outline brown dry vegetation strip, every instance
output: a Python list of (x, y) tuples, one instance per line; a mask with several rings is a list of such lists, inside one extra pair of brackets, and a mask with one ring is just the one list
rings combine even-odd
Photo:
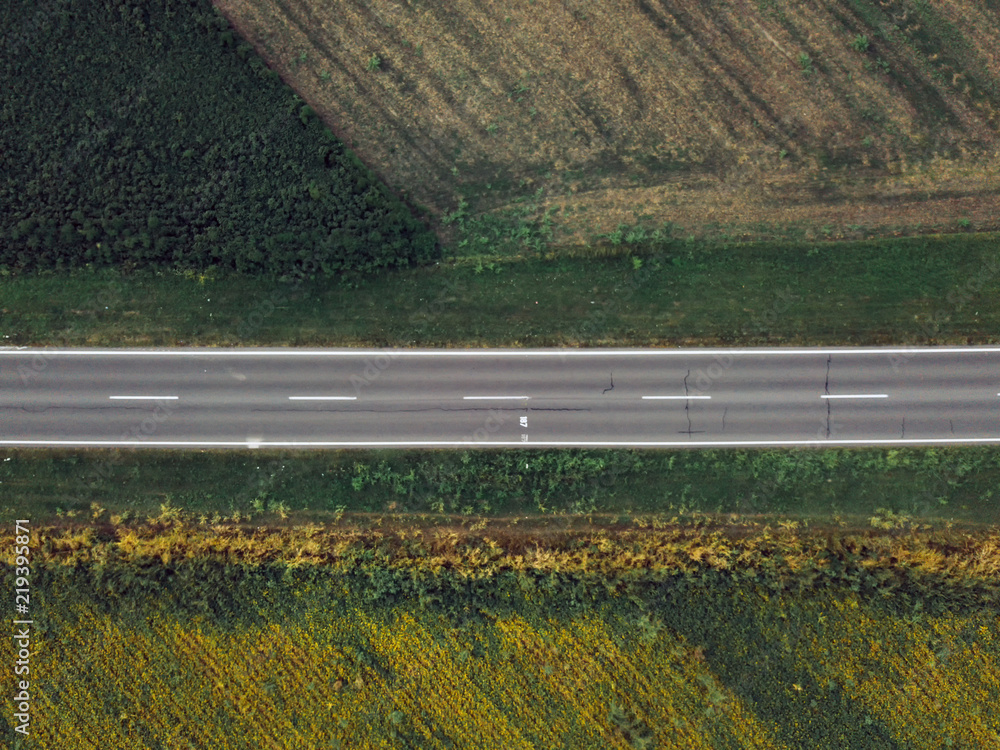
[[(841, 0), (819, 4), (765, 1), (624, 0), (526, 4), (463, 0), (418, 3), (363, 0), (216, 0), (216, 4), (269, 62), (386, 181), (441, 217), (465, 194), (473, 212), (504, 208), (519, 196), (544, 187), (546, 203), (567, 209), (556, 221), (557, 236), (570, 243), (645, 215), (653, 224), (669, 220), (690, 232), (712, 222), (751, 227), (762, 224), (853, 223), (884, 229), (916, 225), (945, 227), (962, 217), (993, 228), (1000, 205), (1000, 115), (1000, 18), (995, 7), (958, 0), (919, 5), (903, 0)], [(852, 42), (863, 34), (869, 49), (856, 49)]]
[[(388, 531), (340, 529), (316, 524), (286, 529), (151, 523), (116, 527), (47, 527), (36, 530), (39, 545), (33, 559), (36, 564), (86, 564), (113, 559), (121, 563), (157, 559), (163, 562), (197, 559), (246, 564), (287, 563), (328, 566), (345, 571), (362, 561), (392, 567), (464, 570), (471, 575), (488, 575), (502, 570), (607, 573), (634, 568), (685, 572), (707, 567), (722, 570), (764, 567), (798, 572), (828, 555), (852, 559), (867, 570), (901, 568), (914, 573), (995, 584), (1000, 570), (1000, 533), (996, 530), (926, 530), (916, 529), (832, 534), (763, 525), (748, 535), (746, 526), (734, 527), (739, 533), (729, 534), (727, 528), (705, 529), (673, 525), (658, 529), (605, 529), (540, 533), (535, 529), (498, 528), (493, 532), (439, 529), (419, 529)], [(15, 548), (10, 534), (2, 540), (8, 550)]]

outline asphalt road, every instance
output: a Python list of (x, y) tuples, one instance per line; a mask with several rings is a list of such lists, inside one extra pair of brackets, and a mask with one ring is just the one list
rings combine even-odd
[(376, 350), (229, 349), (99, 350), (0, 349), (0, 446), (45, 446), (254, 447), (563, 446), (706, 447), (770, 445), (957, 444), (1000, 442), (1000, 347), (914, 349)]

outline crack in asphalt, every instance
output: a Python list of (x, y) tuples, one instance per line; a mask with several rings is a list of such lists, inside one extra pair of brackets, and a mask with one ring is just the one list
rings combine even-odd
[(124, 412), (143, 411), (151, 413), (157, 408), (164, 408), (165, 411), (171, 412), (180, 407), (174, 406), (165, 408), (160, 403), (156, 406), (150, 407), (131, 406), (99, 405), (92, 406), (76, 405), (63, 406), (57, 405), (38, 407), (19, 406), (17, 407), (0, 407), (0, 410), (10, 408), (20, 412), (31, 414), (43, 414), (54, 410), (85, 411), (102, 410)]
[(29, 414), (42, 414), (47, 412), (53, 408), (75, 408), (73, 407), (30, 407), (23, 406), (19, 407), (14, 407), (17, 411)]
[(610, 377), (610, 387), (602, 390), (602, 395), (614, 389), (613, 372), (611, 372)]
[(905, 416), (902, 420), (901, 425), (901, 433), (900, 437), (901, 439), (905, 438)]
[[(690, 399), (686, 398), (685, 401), (685, 415), (687, 420), (688, 428), (686, 432), (689, 435), (694, 434), (692, 428), (692, 424), (689, 411)], [(688, 379), (690, 375), (690, 369), (688, 369), (683, 381), (684, 388), (686, 397), (689, 396)], [(681, 431), (679, 432), (683, 433), (686, 431)]]
[(953, 436), (955, 433), (954, 424), (952, 419), (949, 419), (949, 421), (951, 433)]
[(724, 407), (724, 412), (722, 416), (722, 429), (723, 433), (725, 431), (726, 421), (726, 416), (728, 411), (728, 407)]

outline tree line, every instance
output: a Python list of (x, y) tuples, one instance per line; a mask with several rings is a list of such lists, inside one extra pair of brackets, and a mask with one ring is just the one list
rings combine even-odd
[(5, 83), (0, 98), (0, 267), (11, 272), (84, 266), (223, 268), (250, 274), (286, 274), (306, 269), (311, 272), (368, 271), (427, 262), (439, 256), (440, 248), (425, 224), (384, 186), (238, 36), (206, 0), (64, 0), (39, 8), (30, 0), (15, 0), (0, 20), (0, 63)]

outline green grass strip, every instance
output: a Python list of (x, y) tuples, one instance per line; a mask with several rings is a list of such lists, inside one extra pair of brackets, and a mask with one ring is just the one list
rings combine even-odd
[[(645, 451), (601, 450), (346, 451), (315, 453), (276, 452), (66, 451), (7, 450), (0, 453), (0, 524), (27, 517), (36, 523), (70, 513), (77, 518), (106, 520), (113, 514), (129, 513), (132, 518), (159, 517), (165, 507), (205, 516), (257, 516), (272, 521), (289, 514), (295, 521), (326, 520), (339, 513), (399, 513), (495, 517), (610, 514), (625, 523), (646, 513), (686, 518), (691, 511), (734, 514), (749, 518), (765, 514), (825, 522), (841, 517), (856, 524), (892, 527), (920, 521), (996, 524), (1000, 519), (1000, 449), (993, 447), (931, 448), (894, 449)], [(105, 510), (94, 516), (93, 503)]]
[(836, 345), (996, 343), (1000, 338), (1000, 266), (994, 234), (961, 234), (827, 243), (806, 242), (714, 245), (676, 240), (631, 250), (632, 258), (470, 259), (384, 273), (375, 277), (345, 276), (334, 280), (250, 278), (232, 275), (82, 271), (0, 277), (0, 344), (15, 345), (409, 346), (708, 345)]

